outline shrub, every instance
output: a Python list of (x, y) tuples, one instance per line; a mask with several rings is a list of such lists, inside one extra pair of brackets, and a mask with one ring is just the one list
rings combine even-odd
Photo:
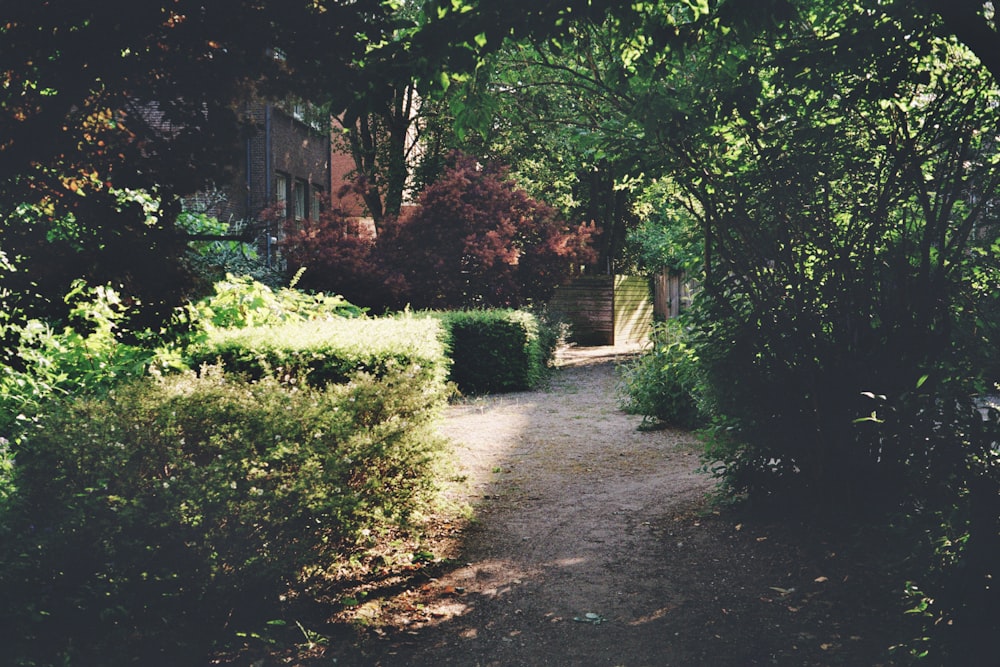
[[(194, 320), (202, 328), (243, 328), (340, 317), (357, 317), (365, 312), (340, 296), (320, 293), (312, 294), (290, 287), (274, 290), (248, 276), (236, 276), (228, 274), (225, 280), (215, 283), (214, 294), (203, 299), (194, 305)], [(293, 278), (292, 285), (297, 284)]]
[(288, 220), (284, 222), (285, 236), (281, 246), (290, 271), (304, 271), (299, 282), (306, 289), (331, 291), (344, 296), (351, 301), (379, 311), (398, 301), (396, 287), (384, 271), (377, 252), (375, 236), (363, 228), (341, 208), (331, 204), (321, 214), (318, 220)]
[(462, 392), (483, 393), (523, 390), (535, 387), (543, 378), (552, 354), (553, 334), (542, 336), (538, 318), (527, 311), (501, 310), (451, 311), (440, 316), (447, 330), (452, 365), (450, 378)]
[(205, 342), (190, 351), (190, 362), (195, 368), (198, 364), (221, 362), (228, 371), (256, 378), (267, 376), (294, 378), (317, 386), (345, 381), (361, 370), (379, 377), (394, 369), (405, 369), (429, 382), (444, 384), (448, 371), (448, 360), (445, 354), (440, 323), (423, 318), (402, 317), (391, 319), (336, 319), (327, 321), (295, 322), (274, 326), (212, 331)]
[(678, 319), (654, 324), (651, 336), (651, 347), (636, 360), (622, 366), (622, 377), (619, 389), (619, 398), (622, 409), (631, 414), (644, 415), (643, 426), (649, 426), (655, 421), (684, 428), (694, 428), (705, 424), (705, 416), (699, 406), (699, 376), (696, 356), (690, 345), (685, 341), (682, 326)]
[(385, 265), (395, 270), (410, 305), (419, 308), (455, 308), (520, 307), (533, 301), (543, 301), (571, 274), (573, 267), (590, 262), (594, 256), (589, 244), (594, 229), (589, 225), (571, 226), (560, 219), (555, 209), (533, 199), (509, 179), (505, 170), (495, 165), (480, 165), (474, 158), (455, 153), (452, 157), (453, 164), (436, 183), (426, 189), (409, 215), (388, 225), (377, 243)]
[(28, 446), (18, 453), (16, 469), (18, 492), (2, 525), (0, 592), (5, 602), (0, 623), (5, 655), (15, 664), (199, 664), (223, 626), (260, 612), (308, 566), (325, 567), (351, 550), (359, 536), (388, 524), (404, 524), (430, 490), (430, 469), (440, 443), (427, 424), (440, 405), (441, 395), (399, 368), (378, 379), (360, 372), (347, 383), (316, 390), (306, 387), (288, 388), (270, 380), (253, 383), (234, 381), (216, 372), (128, 384), (105, 398), (85, 398), (53, 405)]
[(64, 300), (71, 306), (71, 325), (58, 328), (39, 320), (18, 321), (9, 313), (0, 314), (0, 339), (9, 344), (0, 350), (0, 437), (16, 443), (37, 417), (43, 404), (52, 396), (93, 394), (105, 391), (119, 382), (142, 375), (153, 356), (151, 350), (119, 341), (121, 324), (128, 314), (128, 307), (121, 299), (117, 291), (107, 286), (90, 288), (78, 280)]
[(560, 316), (549, 311), (546, 306), (536, 304), (529, 311), (538, 323), (538, 342), (542, 352), (542, 357), (547, 367), (553, 363), (557, 349), (566, 343), (570, 332), (570, 324)]

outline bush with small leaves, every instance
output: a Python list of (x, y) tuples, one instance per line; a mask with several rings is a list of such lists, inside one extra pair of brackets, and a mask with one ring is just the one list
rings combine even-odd
[(461, 391), (469, 393), (491, 393), (532, 389), (537, 386), (544, 376), (553, 353), (553, 334), (541, 332), (547, 328), (535, 315), (525, 311), (497, 309), (493, 310), (451, 311), (440, 315), (447, 331), (452, 362), (450, 378)]
[(0, 521), (0, 595), (5, 601), (0, 617), (5, 656), (23, 664), (199, 664), (224, 626), (263, 609), (301, 575), (305, 567), (323, 568), (350, 553), (361, 534), (404, 524), (429, 496), (435, 461), (442, 444), (429, 426), (444, 396), (422, 378), (390, 370), (380, 379), (359, 372), (349, 382), (317, 389), (265, 380), (254, 383), (232, 380), (218, 371), (122, 385), (104, 398), (84, 398), (51, 404), (28, 446), (18, 452), (15, 470), (17, 491)]
[(705, 417), (699, 404), (699, 378), (696, 355), (684, 338), (682, 326), (678, 319), (655, 324), (651, 336), (651, 347), (635, 360), (623, 366), (619, 394), (621, 407), (628, 413), (644, 415), (643, 425), (648, 427), (658, 422), (684, 428), (694, 428), (705, 424)]

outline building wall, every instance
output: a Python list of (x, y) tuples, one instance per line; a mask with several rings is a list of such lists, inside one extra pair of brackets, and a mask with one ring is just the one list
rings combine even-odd
[(330, 155), (330, 191), (334, 199), (335, 204), (344, 209), (350, 216), (360, 218), (367, 215), (366, 207), (362, 198), (358, 193), (345, 186), (350, 186), (354, 179), (356, 167), (353, 159), (336, 141), (332, 143)]
[(280, 108), (270, 107), (271, 164), (273, 172), (287, 175), (293, 183), (297, 181), (306, 184), (310, 194), (314, 191), (319, 191), (329, 197), (330, 151), (330, 141), (329, 132), (321, 133)]
[[(306, 186), (306, 205), (305, 217), (310, 217), (312, 196), (317, 193), (328, 199), (331, 187), (330, 165), (331, 159), (331, 145), (329, 133), (316, 130), (280, 107), (262, 102), (248, 102), (243, 109), (248, 134), (232, 180), (212, 191), (207, 191), (191, 199), (192, 206), (199, 206), (220, 219), (233, 222), (256, 220), (263, 210), (274, 204), (276, 199), (275, 174), (283, 174), (292, 188), (298, 181)], [(285, 195), (292, 201), (294, 191), (291, 187)]]
[(300, 188), (304, 195), (302, 218), (314, 218), (321, 208), (332, 204), (342, 208), (358, 222), (358, 233), (374, 237), (375, 229), (360, 195), (349, 188), (355, 168), (353, 159), (341, 144), (332, 140), (332, 126), (317, 128), (298, 116), (294, 108), (257, 101), (245, 102), (241, 110), (246, 129), (244, 146), (230, 181), (187, 199), (187, 209), (206, 213), (236, 227), (253, 225), (261, 254), (269, 264), (277, 256), (275, 244), (281, 237), (281, 226), (273, 215), (261, 216), (278, 200), (277, 185), (283, 177), (285, 184), (284, 195), (288, 217), (296, 217), (295, 199)]

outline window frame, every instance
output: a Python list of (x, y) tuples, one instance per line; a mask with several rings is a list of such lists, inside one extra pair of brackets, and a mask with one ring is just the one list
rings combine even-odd
[(323, 191), (321, 187), (314, 185), (310, 185), (309, 206), (309, 218), (313, 220), (319, 220), (322, 210), (322, 199)]
[(280, 211), (282, 218), (287, 218), (289, 214), (289, 192), (288, 192), (290, 180), (289, 176), (282, 172), (275, 172), (275, 178), (274, 193), (275, 203), (281, 205)]
[(302, 179), (295, 179), (294, 184), (293, 198), (294, 214), (294, 219), (298, 221), (305, 220), (307, 208), (307, 194), (308, 186), (307, 182)]

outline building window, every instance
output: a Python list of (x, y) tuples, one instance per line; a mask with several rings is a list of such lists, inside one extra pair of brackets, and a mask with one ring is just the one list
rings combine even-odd
[(320, 187), (313, 185), (310, 189), (310, 210), (309, 217), (313, 220), (317, 220), (320, 218), (322, 194), (322, 190)]
[(307, 182), (297, 179), (295, 183), (294, 200), (294, 216), (296, 220), (301, 220), (305, 218), (306, 212)]
[(282, 218), (288, 218), (288, 193), (289, 179), (285, 174), (275, 173), (275, 201), (279, 206), (279, 212)]

